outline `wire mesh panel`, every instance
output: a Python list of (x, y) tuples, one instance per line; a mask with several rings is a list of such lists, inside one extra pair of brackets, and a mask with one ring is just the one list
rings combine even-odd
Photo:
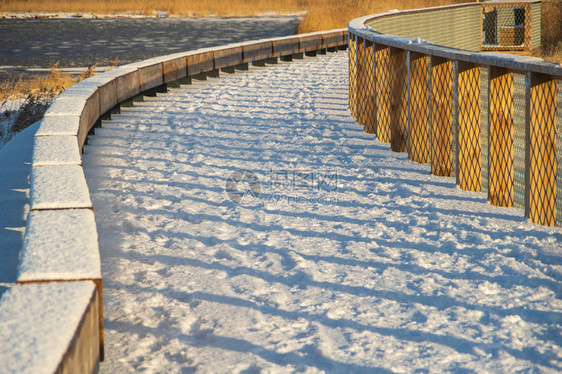
[(429, 103), (429, 57), (420, 53), (411, 52), (410, 55), (410, 160), (420, 163), (430, 163), (430, 148)]
[(528, 142), (529, 148), (528, 157), (528, 205), (525, 211), (533, 223), (555, 226), (556, 216), (556, 188), (557, 170), (556, 145), (557, 81), (545, 75), (529, 73), (530, 79), (528, 97), (528, 118), (527, 122), (529, 138)]
[(390, 48), (386, 46), (378, 44), (375, 44), (375, 67), (376, 89), (376, 103), (377, 109), (376, 114), (377, 136), (378, 140), (389, 144), (391, 139), (390, 122), (391, 87), (390, 82)]
[(396, 152), (407, 152), (408, 140), (408, 127), (407, 94), (407, 51), (396, 48), (390, 48), (391, 88), (392, 93), (391, 114), (391, 149)]
[(521, 209), (525, 209), (525, 104), (525, 75), (521, 74), (514, 74), (514, 86), (513, 109), (514, 113), (513, 122), (513, 149), (514, 189), (514, 197), (513, 206)]
[(357, 118), (356, 96), (357, 92), (356, 88), (357, 86), (357, 72), (356, 49), (356, 36), (350, 33), (349, 38), (349, 106), (351, 113), (354, 118)]
[(481, 133), (480, 131), (481, 155), (481, 180), (482, 192), (489, 193), (488, 188), (489, 170), (488, 166), (489, 158), (489, 126), (488, 122), (489, 118), (488, 103), (488, 96), (489, 76), (487, 67), (480, 67), (480, 100), (481, 104), (480, 121)]
[[(522, 3), (518, 4), (484, 4), (482, 8), (482, 50), (521, 50), (525, 49), (525, 42), (531, 38), (531, 24), (530, 20), (531, 14), (531, 7)], [(529, 18), (529, 22), (526, 22), (526, 18)]]
[(439, 176), (453, 176), (453, 113), (453, 62), (439, 57), (432, 56), (431, 61), (431, 71), (432, 89), (431, 93), (432, 101), (432, 124), (431, 128), (432, 134), (432, 174)]
[(458, 166), (457, 183), (461, 189), (471, 191), (477, 192), (481, 191), (481, 131), (480, 124), (481, 120), (480, 99), (481, 92), (480, 87), (480, 69), (475, 64), (459, 62), (458, 67), (458, 138), (457, 146), (458, 148)]
[(376, 134), (375, 119), (376, 112), (375, 101), (375, 85), (374, 78), (375, 80), (374, 63), (374, 43), (365, 39), (365, 53), (364, 57), (365, 63), (365, 104), (366, 108), (365, 123), (365, 132)]
[(356, 96), (357, 104), (357, 118), (358, 124), (363, 125), (365, 124), (365, 115), (366, 117), (365, 109), (366, 105), (365, 101), (366, 91), (365, 66), (365, 62), (364, 60), (365, 54), (365, 50), (364, 39), (360, 38), (357, 38), (357, 78), (357, 84), (356, 82), (357, 92)]
[(504, 68), (494, 67), (490, 67), (489, 74), (489, 162), (488, 194), (489, 200), (492, 205), (508, 207), (513, 206), (513, 94), (514, 88), (513, 74)]
[(556, 110), (556, 162), (557, 166), (556, 171), (556, 226), (562, 227), (562, 80), (557, 80), (557, 89), (558, 93), (556, 103), (557, 101)]

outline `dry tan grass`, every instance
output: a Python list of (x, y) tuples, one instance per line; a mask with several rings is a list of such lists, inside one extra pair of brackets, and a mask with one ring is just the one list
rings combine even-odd
[(23, 98), (29, 95), (37, 97), (52, 97), (56, 96), (61, 92), (79, 80), (62, 73), (57, 62), (51, 69), (48, 75), (34, 75), (26, 77), (20, 77), (11, 81), (0, 83), (0, 102)]
[(541, 9), (542, 11), (541, 24), (542, 42), (542, 58), (548, 61), (562, 63), (562, 0), (543, 0)]
[(407, 9), (455, 3), (466, 2), (470, 0), (371, 0), (288, 0), (275, 1), (265, 0), (119, 0), (84, 0), (80, 1), (70, 0), (3, 0), (0, 4), (0, 12), (56, 13), (99, 14), (129, 14), (150, 16), (157, 12), (165, 12), (171, 16), (199, 17), (218, 16), (256, 16), (266, 14), (303, 14), (307, 11), (302, 28), (303, 32), (324, 30), (328, 28), (344, 27), (349, 20), (358, 16), (394, 9)]

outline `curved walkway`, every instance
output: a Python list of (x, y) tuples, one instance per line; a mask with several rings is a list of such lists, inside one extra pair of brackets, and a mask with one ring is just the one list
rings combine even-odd
[(453, 179), (430, 176), (429, 166), (412, 163), (362, 131), (347, 111), (347, 54), (340, 53), (240, 72), (173, 90), (168, 94), (149, 99), (103, 123), (85, 149), (83, 161), (96, 213), (104, 283), (106, 361), (101, 365), (104, 372), (339, 372), (410, 372), (419, 367), (432, 370), (511, 372), (516, 370), (554, 372), (562, 371), (562, 277), (561, 230), (528, 224), (519, 210), (492, 207), (483, 195), (458, 190)]

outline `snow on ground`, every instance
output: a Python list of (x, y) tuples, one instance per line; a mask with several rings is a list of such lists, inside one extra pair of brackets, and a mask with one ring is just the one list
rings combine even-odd
[(102, 372), (347, 372), (478, 371), (501, 372), (560, 372), (562, 368), (562, 291), (561, 230), (533, 225), (523, 218), (522, 211), (489, 206), (484, 195), (460, 191), (452, 179), (430, 176), (430, 167), (409, 162), (406, 155), (391, 152), (388, 145), (379, 143), (351, 118), (347, 109), (347, 54), (341, 53), (237, 73), (183, 87), (136, 105), (102, 124), (86, 148), (83, 160), (98, 223), (104, 285), (106, 356)]

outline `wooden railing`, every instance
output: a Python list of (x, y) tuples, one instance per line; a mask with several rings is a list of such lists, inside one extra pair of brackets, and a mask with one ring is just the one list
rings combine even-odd
[[(348, 24), (350, 44), (349, 58), (349, 106), (352, 114), (368, 133), (376, 134), (378, 141), (390, 143), (392, 151), (407, 152), (412, 161), (431, 164), (432, 175), (455, 177), (460, 188), (474, 192), (485, 191), (492, 205), (523, 208), (532, 222), (544, 225), (562, 225), (562, 140), (561, 136), (562, 66), (531, 57), (485, 53), (455, 49), (455, 40), (472, 46), (476, 41), (482, 48), (481, 23), (481, 9), (496, 4), (486, 2), (373, 15), (355, 19)], [(414, 35), (428, 35), (427, 27), (447, 27), (441, 31), (452, 44), (438, 46)], [(540, 9), (540, 1), (500, 2), (504, 7), (514, 4), (516, 8)], [(453, 11), (468, 14), (461, 28), (449, 19)], [(399, 33), (405, 30), (403, 25), (419, 15), (428, 22), (414, 22), (407, 27), (407, 37)], [(385, 34), (380, 34), (376, 28), (385, 19)], [(525, 17), (524, 22), (538, 22), (535, 17)], [(477, 40), (466, 40), (465, 35), (476, 35)], [(395, 35), (391, 27), (397, 24)], [(394, 23), (387, 21), (394, 17)]]
[[(192, 78), (204, 79), (208, 76), (216, 77), (222, 73), (234, 73), (236, 69), (247, 70), (249, 63), (261, 66), (281, 60), (285, 61), (348, 48), (347, 29), (329, 31), (249, 42), (168, 55), (127, 65), (93, 77), (76, 84), (57, 97), (47, 111), (36, 134), (32, 160), (30, 208), (18, 272), (18, 284), (7, 291), (0, 300), (0, 312), (14, 319), (25, 313), (24, 324), (12, 323), (0, 333), (0, 337), (23, 335), (13, 347), (12, 357), (2, 357), (7, 371), (50, 372), (96, 372), (103, 357), (103, 337), (102, 284), (97, 234), (93, 209), (81, 162), (81, 152), (89, 133), (105, 119), (120, 111), (121, 106), (130, 106), (148, 96), (167, 91), (167, 87), (190, 83)], [(65, 299), (64, 295), (72, 299), (70, 305), (62, 308), (63, 314), (30, 315), (22, 310), (52, 310), (51, 305)], [(12, 299), (30, 299), (32, 304), (22, 302), (6, 305)], [(72, 309), (81, 311), (81, 318), (72, 318)], [(61, 339), (65, 342), (62, 351), (59, 344), (50, 344)], [(49, 325), (58, 327), (50, 330), (36, 327)], [(40, 336), (34, 336), (35, 331), (45, 332)], [(39, 295), (35, 304), (31, 299)], [(23, 356), (27, 361), (23, 363), (19, 361)]]

